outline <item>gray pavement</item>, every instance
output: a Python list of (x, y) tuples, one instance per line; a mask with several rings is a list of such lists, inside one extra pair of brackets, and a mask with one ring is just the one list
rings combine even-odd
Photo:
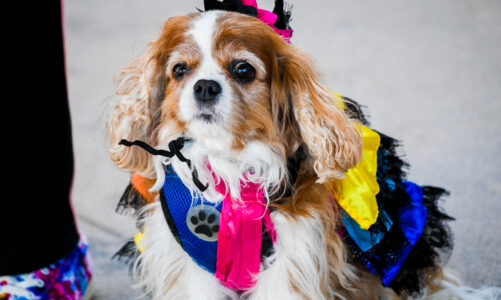
[[(419, 183), (444, 186), (452, 192), (444, 205), (448, 212), (458, 219), (452, 225), (456, 238), (456, 246), (449, 265), (469, 284), (476, 287), (487, 285), (501, 286), (501, 233), (501, 136), (498, 132), (501, 122), (501, 2), (496, 0), (380, 1), (294, 1), (293, 26), (296, 31), (292, 41), (314, 58), (327, 83), (333, 90), (357, 100), (368, 107), (373, 127), (404, 142), (406, 159), (413, 165), (409, 178)], [(162, 24), (169, 17), (203, 8), (203, 1), (66, 0), (65, 5), (66, 39), (70, 103), (72, 114), (76, 169), (73, 191), (73, 202), (80, 229), (87, 235), (94, 264), (96, 299), (133, 299), (135, 295), (127, 268), (123, 263), (111, 260), (111, 256), (135, 232), (133, 219), (114, 214), (114, 208), (128, 180), (128, 175), (116, 168), (108, 159), (104, 134), (106, 99), (113, 94), (113, 75), (129, 60), (141, 51), (149, 40), (156, 37)], [(273, 0), (264, 0), (262, 6), (271, 10)]]

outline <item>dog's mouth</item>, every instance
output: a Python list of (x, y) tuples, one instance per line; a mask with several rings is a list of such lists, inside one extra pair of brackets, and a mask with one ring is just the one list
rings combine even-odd
[(215, 122), (216, 118), (216, 117), (213, 113), (209, 113), (203, 112), (205, 113), (200, 113), (196, 115), (196, 119), (200, 120), (206, 123), (211, 123)]
[(213, 106), (209, 107), (199, 107), (198, 111), (195, 115), (195, 119), (209, 124), (217, 122), (219, 118)]

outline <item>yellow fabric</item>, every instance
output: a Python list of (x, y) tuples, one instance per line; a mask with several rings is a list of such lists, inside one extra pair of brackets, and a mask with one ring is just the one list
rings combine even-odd
[[(376, 176), (377, 168), (377, 153), (380, 143), (380, 136), (374, 131), (365, 126), (357, 123), (355, 126), (359, 129), (362, 135), (363, 143), (363, 153), (360, 162), (346, 173), (344, 178), (335, 182), (334, 186), (336, 193), (336, 199), (339, 205), (360, 225), (362, 229), (367, 229), (376, 222), (379, 213), (377, 203), (376, 196), (379, 192), (379, 187)], [(334, 100), (336, 105), (340, 110), (345, 110), (346, 106), (341, 95), (331, 91), (337, 99)]]
[(141, 253), (142, 252), (144, 251), (144, 247), (142, 246), (140, 246), (140, 244), (143, 238), (143, 236), (142, 232), (138, 232), (134, 237), (134, 239), (135, 243)]
[(362, 229), (367, 229), (376, 222), (379, 213), (376, 196), (379, 192), (379, 187), (376, 176), (377, 166), (377, 153), (380, 143), (380, 136), (374, 131), (363, 125), (357, 125), (361, 132), (363, 140), (363, 151), (362, 158), (359, 163), (345, 174), (345, 178), (339, 180), (335, 183), (335, 187), (337, 195), (336, 199), (339, 205), (360, 225)]
[(343, 99), (341, 95), (337, 93), (333, 92), (332, 92), (336, 98), (339, 98), (337, 99), (336, 99), (335, 103), (338, 108), (344, 111), (345, 109), (345, 102), (341, 100)]

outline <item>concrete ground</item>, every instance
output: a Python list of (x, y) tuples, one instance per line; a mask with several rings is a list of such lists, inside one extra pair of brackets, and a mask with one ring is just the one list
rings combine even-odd
[[(501, 122), (501, 2), (496, 0), (377, 1), (294, 1), (293, 26), (295, 30), (293, 42), (312, 56), (325, 76), (325, 80), (332, 89), (357, 100), (369, 108), (373, 127), (404, 142), (406, 159), (412, 163), (410, 178), (418, 183), (444, 186), (452, 192), (444, 205), (447, 211), (458, 219), (452, 225), (456, 238), (456, 246), (449, 265), (470, 285), (477, 287), (488, 285), (501, 286), (501, 254), (497, 251), (501, 245), (501, 155), (501, 136), (498, 132)], [(103, 0), (67, 1), (65, 6), (66, 38), (70, 103), (72, 114), (76, 167), (73, 201), (80, 229), (87, 235), (94, 264), (96, 299), (133, 299), (135, 295), (125, 264), (110, 259), (114, 252), (135, 232), (133, 219), (114, 214), (114, 208), (128, 181), (128, 175), (116, 168), (108, 159), (104, 134), (104, 116), (108, 97), (113, 94), (113, 75), (143, 48), (148, 41), (156, 37), (163, 22), (169, 17), (203, 8), (203, 1)], [(262, 7), (271, 9), (272, 0), (262, 0)]]

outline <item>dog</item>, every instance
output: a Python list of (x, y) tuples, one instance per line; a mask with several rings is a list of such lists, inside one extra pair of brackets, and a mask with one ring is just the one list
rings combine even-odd
[[(237, 12), (210, 10), (171, 18), (166, 21), (159, 38), (149, 43), (145, 51), (122, 69), (117, 80), (117, 88), (107, 128), (110, 139), (109, 154), (116, 165), (134, 175), (121, 201), (122, 207), (135, 207), (140, 233), (124, 250), (134, 253), (133, 268), (137, 283), (151, 299), (403, 299), (426, 296), (431, 299), (453, 299), (474, 296), (475, 291), (457, 287), (453, 278), (441, 269), (452, 246), (450, 233), (446, 224), (450, 218), (436, 207), (437, 198), (447, 193), (439, 188), (422, 187), (428, 218), (422, 234), (406, 258), (397, 276), (388, 285), (382, 282), (381, 275), (367, 267), (370, 262), (348, 233), (347, 208), (339, 199), (344, 197), (341, 183), (365, 157), (365, 141), (361, 126), (367, 123), (357, 103), (331, 92), (320, 80), (312, 61), (300, 50), (284, 41), (274, 29), (255, 17)], [(180, 241), (172, 211), (166, 213), (166, 182), (179, 179), (188, 194), (188, 205), (192, 210), (196, 199), (202, 198), (213, 206), (199, 210), (185, 218), (187, 223), (206, 223), (191, 232), (209, 240), (218, 231), (216, 217), (224, 218), (212, 209), (226, 198), (237, 203), (251, 186), (261, 196), (260, 217), (269, 216), (272, 226), (259, 226), (261, 251), (266, 248), (268, 253), (260, 252), (257, 272), (250, 274), (250, 284), (243, 288), (210, 272), (188, 253), (187, 246)], [(399, 179), (405, 164), (394, 153), (395, 141), (377, 132), (380, 148), (385, 147)], [(393, 189), (380, 186), (373, 196), (403, 189), (400, 180)], [(392, 234), (387, 234), (385, 245), (392, 245)], [(377, 245), (367, 251), (387, 251)], [(391, 212), (390, 204), (386, 204), (385, 212)], [(384, 213), (380, 204), (378, 219)], [(397, 194), (391, 201), (400, 202)], [(169, 174), (177, 174), (173, 180)]]

